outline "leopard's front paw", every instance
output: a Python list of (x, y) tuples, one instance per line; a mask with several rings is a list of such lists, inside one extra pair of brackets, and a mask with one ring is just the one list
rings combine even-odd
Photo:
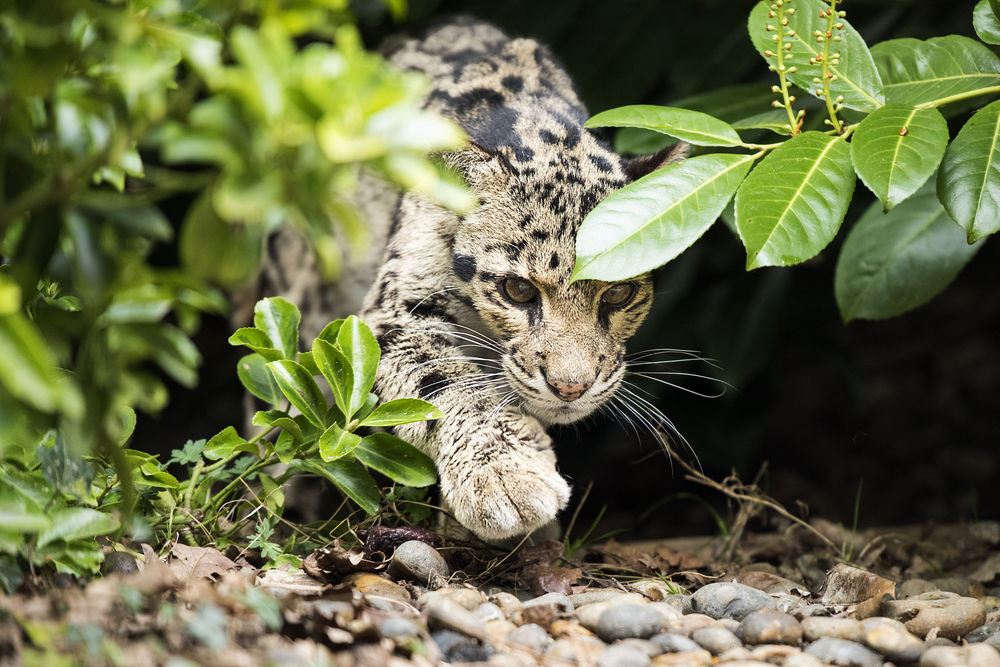
[(442, 471), (441, 486), (445, 501), (461, 524), (483, 540), (496, 541), (529, 533), (552, 521), (558, 512), (566, 506), (570, 495), (569, 485), (556, 471), (551, 453), (527, 447), (520, 447), (496, 453), (486, 460), (473, 456)]

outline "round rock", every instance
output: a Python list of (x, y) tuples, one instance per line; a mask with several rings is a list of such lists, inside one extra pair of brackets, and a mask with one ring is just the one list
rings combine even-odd
[(694, 612), (704, 614), (716, 619), (731, 618), (740, 621), (752, 612), (764, 608), (775, 608), (775, 602), (772, 597), (760, 590), (741, 584), (733, 582), (717, 582), (706, 585), (693, 594), (691, 600), (691, 607)]
[(479, 662), (486, 661), (495, 651), (491, 646), (483, 644), (465, 635), (449, 630), (442, 630), (432, 633), (431, 637), (438, 646), (446, 662)]
[(681, 634), (669, 633), (659, 633), (650, 637), (649, 640), (657, 645), (664, 652), (671, 653), (676, 652), (697, 650), (701, 647), (695, 641)]
[(730, 631), (721, 627), (705, 627), (692, 632), (691, 639), (701, 647), (707, 650), (716, 656), (720, 655), (730, 649), (742, 647), (740, 639)]
[(744, 642), (751, 645), (770, 644), (797, 644), (801, 642), (803, 631), (799, 622), (792, 615), (772, 609), (761, 609), (746, 616), (740, 624), (736, 631), (736, 635)]
[(536, 652), (543, 653), (551, 647), (555, 640), (540, 625), (530, 623), (517, 627), (507, 637), (507, 641), (524, 646)]
[(132, 554), (121, 551), (112, 551), (105, 556), (100, 568), (101, 573), (106, 576), (114, 574), (130, 575), (138, 572), (138, 568), (136, 560)]
[(597, 663), (598, 667), (645, 667), (651, 664), (650, 657), (645, 653), (632, 647), (623, 645), (621, 646), (612, 646), (605, 650), (599, 657)]
[(446, 578), (450, 575), (450, 570), (444, 559), (437, 550), (425, 543), (417, 540), (410, 540), (397, 547), (388, 569), (390, 575), (397, 578), (415, 580), (427, 586), (439, 577)]
[(905, 600), (886, 600), (882, 606), (883, 613), (888, 617), (902, 621), (910, 632), (924, 638), (936, 627), (938, 636), (954, 639), (964, 636), (985, 623), (986, 615), (985, 608), (979, 600), (944, 592), (925, 593)]
[(901, 622), (892, 619), (876, 617), (864, 620), (861, 624), (862, 638), (864, 643), (893, 662), (904, 663), (916, 662), (925, 650), (924, 642), (909, 632)]
[(378, 632), (382, 637), (391, 639), (416, 636), (420, 634), (421, 628), (419, 624), (408, 618), (397, 616), (389, 616), (377, 626)]
[(804, 639), (810, 642), (826, 637), (838, 638), (856, 642), (862, 642), (861, 626), (859, 621), (853, 619), (824, 617), (809, 617), (802, 619), (800, 624), (802, 628)]
[(610, 642), (620, 639), (631, 638), (647, 638), (661, 631), (664, 625), (665, 621), (661, 613), (644, 605), (625, 604), (612, 606), (604, 611), (599, 618), (596, 629), (596, 634), (605, 641)]
[(920, 658), (918, 667), (952, 667), (956, 666), (971, 667), (1000, 667), (1000, 652), (985, 644), (980, 643), (959, 647), (934, 646), (927, 649)]
[(846, 667), (882, 667), (883, 661), (879, 655), (863, 645), (856, 642), (830, 637), (824, 637), (809, 645), (805, 650), (805, 654), (812, 656), (825, 663)]

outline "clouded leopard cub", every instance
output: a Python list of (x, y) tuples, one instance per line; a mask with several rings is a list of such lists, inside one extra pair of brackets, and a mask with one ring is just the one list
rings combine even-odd
[[(674, 157), (680, 149), (646, 159), (627, 161), (582, 127), (588, 116), (567, 75), (543, 46), (530, 39), (512, 39), (490, 25), (466, 19), (438, 27), (419, 40), (405, 41), (390, 58), (397, 67), (424, 72), (433, 82), (425, 106), (457, 121), (473, 143), (467, 150), (445, 157), (461, 170), (481, 201), (476, 210), (463, 218), (414, 195), (401, 195), (373, 184), (360, 201), (380, 240), (381, 260), (369, 262), (376, 273), (360, 313), (378, 337), (383, 356), (375, 389), (383, 400), (417, 396), (434, 402), (447, 416), (439, 421), (398, 427), (398, 433), (430, 455), (438, 466), (443, 502), (463, 526), (484, 539), (496, 540), (524, 534), (550, 522), (569, 500), (570, 488), (558, 472), (546, 425), (580, 420), (608, 401), (622, 381), (624, 346), (651, 308), (652, 290), (649, 275), (619, 283), (584, 281), (568, 284), (574, 264), (576, 230), (587, 213), (609, 193)], [(287, 234), (272, 246), (271, 292), (283, 292), (303, 305), (306, 341), (346, 305), (344, 285), (324, 287), (302, 262), (303, 252)]]

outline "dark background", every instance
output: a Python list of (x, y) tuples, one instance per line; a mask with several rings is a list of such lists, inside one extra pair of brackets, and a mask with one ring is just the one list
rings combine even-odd
[[(810, 514), (851, 525), (857, 504), (859, 526), (1000, 518), (997, 446), (1000, 442), (1000, 247), (991, 239), (947, 291), (923, 307), (890, 321), (841, 323), (833, 295), (833, 271), (843, 234), (816, 259), (794, 268), (745, 271), (742, 246), (723, 225), (718, 224), (690, 250), (658, 273), (658, 304), (632, 346), (695, 349), (716, 360), (721, 370), (704, 364), (687, 370), (718, 375), (735, 386), (720, 398), (706, 400), (654, 384), (647, 389), (695, 449), (705, 472), (718, 480), (734, 470), (747, 482), (768, 462), (761, 486), (791, 510), (805, 502)], [(669, 102), (728, 85), (759, 81), (765, 91), (772, 84), (746, 33), (745, 21), (753, 3), (728, 0), (655, 1), (463, 2), (448, 0), (412, 0), (409, 29), (446, 14), (467, 13), (493, 21), (511, 34), (539, 38), (563, 60), (592, 113), (623, 104)], [(727, 519), (731, 509), (719, 493), (685, 482), (654, 442), (608, 420), (597, 419), (585, 425), (556, 431), (560, 469), (574, 481), (574, 505), (589, 482), (594, 484), (577, 525), (588, 525), (603, 507), (608, 508), (597, 530), (629, 529), (619, 540), (713, 533), (717, 526), (707, 506)], [(227, 424), (242, 424), (241, 393), (233, 371), (239, 353), (226, 345), (228, 323), (212, 321), (198, 337), (207, 361), (197, 393), (174, 389), (171, 407), (157, 419), (140, 420), (140, 436), (162, 441), (168, 450), (190, 438), (209, 437)], [(929, 37), (953, 33), (973, 36), (971, 2), (849, 0), (842, 8), (869, 44), (895, 37)], [(366, 3), (358, 12), (371, 45), (394, 30)], [(859, 182), (847, 228), (872, 199)], [(953, 134), (967, 116), (950, 118)], [(706, 385), (690, 381), (687, 385), (704, 391)]]

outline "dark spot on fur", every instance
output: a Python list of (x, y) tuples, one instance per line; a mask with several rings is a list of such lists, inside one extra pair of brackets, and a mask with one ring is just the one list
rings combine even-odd
[(549, 239), (550, 235), (546, 230), (540, 229), (535, 229), (530, 234), (532, 238), (541, 241), (545, 241)]
[(423, 376), (418, 383), (418, 395), (421, 399), (425, 399), (434, 391), (442, 387), (448, 379), (444, 375), (437, 371), (431, 371)]
[(544, 129), (539, 132), (539, 136), (542, 141), (547, 144), (553, 145), (559, 143), (559, 138), (555, 135), (549, 131)]
[(603, 157), (592, 154), (588, 155), (588, 157), (591, 162), (601, 171), (606, 173), (610, 173), (613, 171), (613, 167), (611, 163)]
[(394, 344), (402, 334), (402, 331), (398, 329), (390, 329), (377, 337), (377, 341), (383, 353), (384, 353), (394, 346)]
[(510, 243), (505, 246), (508, 257), (512, 262), (520, 259), (521, 255), (527, 244), (526, 240), (522, 239), (515, 242)]
[(558, 268), (560, 262), (557, 253), (553, 252), (548, 266), (552, 269)]
[(474, 257), (467, 255), (454, 255), (453, 260), (453, 269), (457, 277), (464, 282), (468, 282), (474, 277), (476, 270), (476, 261)]
[(522, 77), (511, 75), (507, 75), (501, 81), (502, 85), (513, 93), (518, 93), (522, 90), (524, 82)]

